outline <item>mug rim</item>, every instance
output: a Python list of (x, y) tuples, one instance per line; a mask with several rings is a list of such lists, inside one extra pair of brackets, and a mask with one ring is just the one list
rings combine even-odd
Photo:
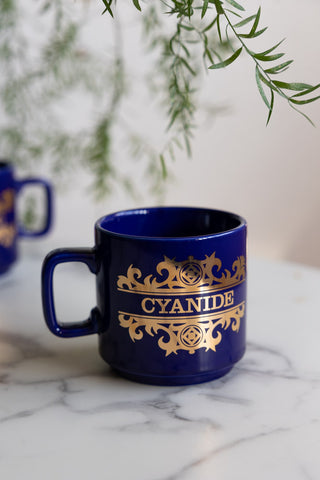
[(4, 158), (0, 158), (0, 176), (3, 173), (12, 171), (12, 166), (11, 162), (7, 160)]
[[(220, 237), (232, 234), (242, 229), (247, 226), (246, 220), (241, 216), (235, 213), (225, 210), (206, 208), (208, 207), (188, 206), (176, 206), (173, 205), (169, 206), (144, 207), (120, 210), (100, 217), (95, 223), (95, 230), (98, 230), (104, 234), (107, 234), (113, 237), (130, 239), (135, 240), (162, 241), (180, 241), (201, 240)], [(125, 216), (128, 215), (147, 214), (158, 210), (176, 210), (193, 211), (223, 214), (229, 217), (237, 220), (239, 224), (231, 228), (213, 233), (185, 236), (164, 236), (142, 235), (115, 232), (102, 226), (102, 222), (108, 218)]]

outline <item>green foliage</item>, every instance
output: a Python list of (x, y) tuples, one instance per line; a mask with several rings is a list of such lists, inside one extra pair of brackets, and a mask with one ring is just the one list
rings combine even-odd
[[(163, 176), (167, 178), (167, 169), (165, 163), (167, 156), (174, 158), (175, 146), (183, 144), (187, 153), (191, 156), (191, 141), (194, 128), (194, 116), (197, 109), (196, 95), (200, 77), (198, 59), (202, 56), (205, 69), (215, 70), (227, 67), (237, 60), (244, 51), (249, 56), (254, 64), (256, 84), (261, 97), (268, 110), (267, 125), (270, 120), (274, 109), (275, 95), (283, 98), (296, 110), (312, 123), (309, 117), (296, 108), (318, 100), (320, 96), (308, 96), (318, 89), (320, 84), (314, 86), (303, 83), (277, 81), (276, 76), (286, 71), (294, 60), (289, 60), (274, 64), (285, 55), (276, 51), (283, 41), (279, 42), (266, 50), (261, 52), (253, 50), (251, 44), (255, 38), (260, 37), (268, 28), (260, 26), (261, 8), (254, 14), (247, 15), (244, 7), (234, 0), (160, 0), (161, 13), (153, 2), (146, 2), (142, 10), (138, 2), (133, 0), (134, 7), (143, 12), (145, 26), (144, 35), (149, 41), (149, 47), (159, 53), (157, 69), (166, 81), (162, 83), (161, 91), (166, 92), (167, 103), (168, 128), (176, 131), (159, 155)], [(175, 17), (175, 28), (169, 37), (165, 37), (163, 24), (159, 16), (164, 13), (168, 17)], [(221, 58), (222, 50), (230, 51), (229, 56)]]
[[(120, 51), (115, 49), (107, 65), (86, 47), (81, 38), (82, 18), (77, 19), (69, 15), (62, 0), (46, 1), (38, 1), (34, 9), (34, 23), (41, 33), (34, 48), (30, 34), (25, 33), (24, 24), (30, 22), (29, 12), (23, 11), (20, 0), (6, 0), (0, 3), (0, 116), (0, 147), (1, 157), (6, 157), (27, 171), (35, 170), (39, 163), (47, 163), (50, 172), (60, 184), (69, 178), (70, 173), (82, 168), (89, 171), (92, 178), (92, 190), (97, 197), (112, 190), (114, 171), (112, 148), (112, 135), (118, 109), (126, 90), (123, 65)], [(86, 126), (76, 126), (63, 119), (73, 105), (72, 99), (74, 94), (85, 98), (94, 114), (88, 121)], [(106, 82), (110, 85), (106, 93), (104, 86)]]
[[(252, 62), (258, 91), (267, 109), (267, 124), (271, 118), (277, 98), (283, 99), (295, 110), (319, 99), (317, 91), (320, 85), (282, 80), (280, 76), (289, 69), (293, 61), (284, 59), (284, 54), (279, 49), (283, 40), (262, 51), (255, 48), (255, 40), (266, 32), (267, 27), (261, 25), (262, 9), (247, 14), (246, 8), (235, 0), (132, 0), (129, 4), (141, 22), (144, 53), (152, 58), (157, 75), (142, 79), (148, 87), (150, 98), (156, 98), (166, 120), (160, 147), (154, 147), (145, 136), (138, 133), (119, 113), (124, 100), (130, 94), (131, 82), (127, 80), (126, 63), (122, 48), (119, 10), (123, 8), (121, 3), (114, 0), (102, 0), (103, 10), (110, 18), (108, 26), (114, 26), (115, 44), (106, 52), (109, 60), (106, 65), (81, 43), (82, 20), (74, 18), (67, 12), (64, 0), (39, 0), (33, 3), (37, 24), (42, 26), (43, 37), (34, 63), (28, 39), (23, 28), (29, 13), (22, 0), (1, 0), (0, 5), (0, 142), (1, 155), (6, 156), (22, 166), (34, 167), (39, 162), (47, 161), (53, 174), (71, 173), (78, 168), (84, 168), (91, 173), (93, 191), (98, 196), (111, 191), (116, 181), (132, 190), (129, 174), (121, 173), (115, 150), (116, 131), (121, 130), (133, 157), (153, 192), (161, 192), (161, 184), (170, 177), (168, 161), (174, 161), (179, 151), (191, 156), (192, 142), (196, 126), (196, 114), (199, 109), (198, 98), (204, 74), (228, 67), (244, 55), (248, 55)], [(56, 112), (58, 106), (67, 102), (76, 90), (94, 105), (95, 119), (86, 128), (65, 128)], [(308, 116), (298, 110), (311, 124)]]
[[(161, 0), (167, 9), (166, 14), (177, 16), (178, 33), (184, 27), (189, 33), (198, 32), (197, 41), (201, 44), (204, 51), (204, 57), (210, 60), (211, 64), (208, 68), (213, 70), (226, 67), (232, 64), (244, 50), (251, 58), (255, 66), (256, 83), (261, 96), (268, 109), (267, 124), (270, 120), (274, 106), (274, 93), (288, 101), (289, 105), (296, 109), (295, 105), (304, 105), (318, 100), (320, 95), (307, 98), (305, 97), (319, 88), (320, 84), (313, 86), (305, 83), (283, 82), (277, 80), (273, 77), (287, 70), (294, 60), (288, 60), (268, 68), (264, 65), (269, 62), (274, 62), (283, 57), (285, 53), (275, 53), (283, 40), (263, 52), (257, 52), (248, 47), (249, 41), (258, 37), (266, 31), (267, 27), (260, 28), (261, 6), (254, 15), (244, 16), (245, 8), (234, 0), (203, 0), (198, 2), (190, 0)], [(207, 33), (215, 28), (219, 46), (227, 44), (232, 47), (233, 53), (227, 58), (218, 62), (212, 61), (215, 55), (219, 57), (217, 50), (218, 45), (214, 47), (208, 47), (208, 38)], [(186, 56), (179, 61), (195, 76), (195, 70), (188, 61), (190, 56), (184, 41), (178, 38)], [(199, 15), (202, 20), (206, 17), (208, 23), (199, 27)], [(299, 91), (299, 94), (289, 95), (287, 91)], [(225, 30), (225, 39), (222, 34), (222, 23)], [(169, 53), (174, 56), (176, 52), (172, 48)], [(172, 116), (170, 125), (172, 125), (176, 118)], [(177, 32), (170, 42), (175, 42)], [(310, 118), (303, 114), (311, 123)], [(178, 77), (184, 73), (178, 72)], [(232, 21), (231, 16), (237, 20)], [(228, 3), (233, 9), (228, 8)]]

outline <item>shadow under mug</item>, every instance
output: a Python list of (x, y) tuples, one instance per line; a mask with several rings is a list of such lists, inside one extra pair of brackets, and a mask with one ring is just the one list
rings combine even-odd
[[(49, 183), (43, 179), (30, 177), (20, 180), (15, 179), (13, 166), (9, 162), (0, 160), (0, 274), (5, 273), (17, 259), (17, 241), (18, 237), (36, 237), (44, 235), (49, 231), (52, 221), (52, 189)], [(30, 231), (23, 225), (16, 220), (16, 204), (17, 198), (22, 189), (30, 185), (39, 185), (44, 188), (46, 200), (46, 208), (44, 224), (40, 230), (34, 231)]]
[[(51, 332), (60, 337), (72, 337), (98, 333), (100, 354), (107, 363), (124, 377), (144, 383), (163, 385), (183, 385), (204, 382), (223, 376), (240, 360), (245, 351), (246, 285), (246, 223), (244, 219), (232, 213), (215, 210), (189, 207), (156, 207), (152, 208), (122, 211), (100, 218), (95, 225), (95, 248), (57, 249), (48, 254), (43, 263), (42, 272), (42, 296), (44, 317)], [(86, 321), (64, 324), (57, 319), (54, 306), (53, 279), (54, 270), (57, 265), (66, 262), (83, 262), (96, 277), (97, 304)]]

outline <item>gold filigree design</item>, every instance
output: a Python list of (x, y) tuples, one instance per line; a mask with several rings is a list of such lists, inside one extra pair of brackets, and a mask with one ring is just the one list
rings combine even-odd
[(0, 194), (0, 246), (8, 248), (12, 245), (16, 236), (16, 230), (15, 226), (13, 222), (7, 222), (6, 217), (7, 214), (12, 211), (14, 204), (14, 190), (9, 188), (4, 190)]
[(201, 290), (202, 292), (215, 290), (237, 285), (245, 279), (246, 271), (246, 264), (244, 256), (240, 256), (234, 261), (232, 266), (233, 274), (228, 270), (221, 271), (222, 263), (220, 259), (216, 257), (215, 252), (210, 256), (206, 255), (204, 260), (197, 260), (193, 256), (189, 256), (187, 260), (179, 262), (164, 256), (164, 260), (158, 263), (156, 270), (159, 276), (158, 278), (150, 274), (143, 279), (141, 270), (130, 264), (126, 275), (119, 275), (117, 283), (118, 290), (139, 293), (167, 293), (171, 294), (184, 293), (189, 293)]
[(6, 248), (8, 248), (13, 245), (16, 234), (16, 229), (14, 224), (9, 224), (5, 223), (0, 220), (0, 246), (2, 246)]
[(0, 195), (0, 216), (3, 216), (13, 209), (14, 203), (14, 190), (9, 188), (4, 190), (3, 190)]
[(164, 318), (149, 316), (135, 315), (123, 312), (119, 312), (119, 321), (121, 326), (129, 329), (129, 334), (132, 341), (141, 340), (146, 333), (152, 336), (161, 332), (166, 333), (158, 339), (158, 346), (165, 351), (167, 356), (173, 353), (177, 354), (178, 350), (182, 350), (186, 351), (190, 354), (194, 354), (196, 350), (203, 348), (207, 351), (211, 350), (215, 352), (217, 347), (222, 340), (222, 334), (221, 330), (226, 330), (230, 327), (235, 332), (239, 332), (241, 318), (245, 315), (245, 301), (230, 309), (216, 313), (198, 316), (186, 317), (171, 317), (167, 316)]

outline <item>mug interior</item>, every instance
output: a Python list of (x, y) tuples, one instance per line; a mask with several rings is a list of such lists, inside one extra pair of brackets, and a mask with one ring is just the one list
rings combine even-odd
[(104, 217), (97, 222), (97, 226), (105, 230), (116, 234), (142, 237), (173, 238), (206, 236), (206, 235), (222, 233), (232, 230), (244, 224), (244, 220), (240, 217), (232, 213), (216, 210), (198, 208), (174, 207), (159, 207), (157, 208), (141, 209), (118, 212)]

